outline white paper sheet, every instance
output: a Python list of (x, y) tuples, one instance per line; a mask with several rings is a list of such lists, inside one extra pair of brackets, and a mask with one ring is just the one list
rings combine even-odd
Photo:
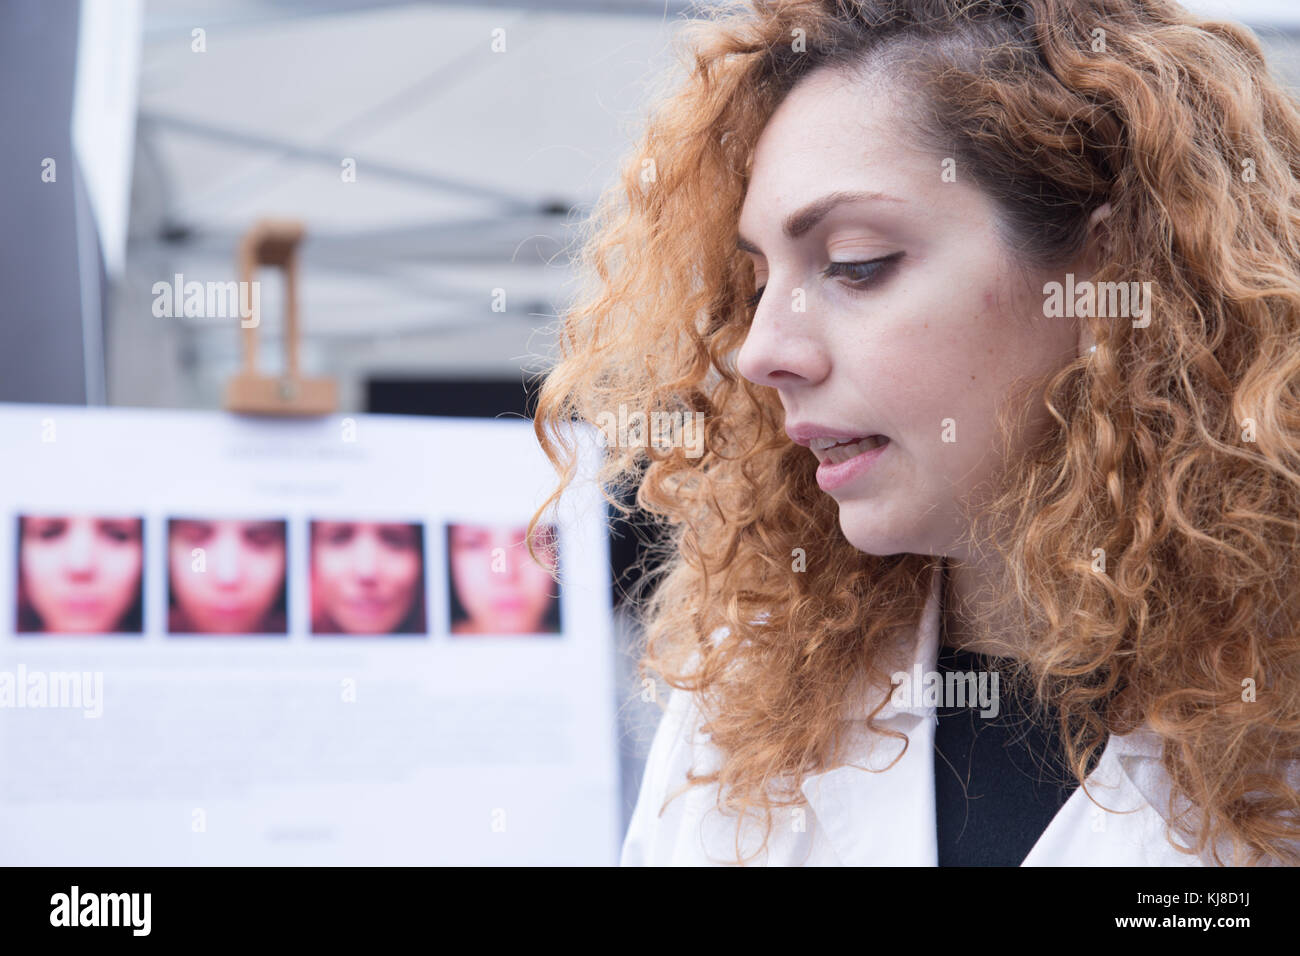
[[(279, 864), (607, 864), (617, 861), (619, 826), (613, 646), (604, 504), (591, 481), (570, 490), (551, 517), (559, 537), (558, 633), (452, 633), (448, 547), (448, 523), (498, 528), (524, 525), (555, 484), (528, 422), (355, 416), (299, 421), (243, 418), (219, 413), (0, 404), (0, 825), (0, 863), (55, 865)], [(311, 521), (366, 527), (404, 524), (422, 529), (423, 633), (313, 633), (312, 570)], [(168, 633), (182, 591), (172, 576), (194, 572), (172, 549), (208, 540), (202, 572), (218, 573), (217, 538), (171, 539), (172, 519), (193, 519), (209, 530), (235, 522), (284, 522), (284, 633)], [(139, 632), (49, 633), (46, 622), (99, 609), (98, 598), (61, 601), (121, 557), (120, 522), (141, 518)], [(593, 432), (581, 434), (587, 475), (598, 451)], [(75, 527), (103, 551), (72, 552)], [(526, 557), (491, 552), (508, 576)], [(250, 548), (278, 547), (250, 537)]]

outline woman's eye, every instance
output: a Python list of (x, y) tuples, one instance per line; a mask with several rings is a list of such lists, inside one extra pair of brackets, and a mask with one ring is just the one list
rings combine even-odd
[[(856, 262), (831, 262), (823, 274), (829, 278), (844, 278), (851, 286), (866, 287), (905, 254), (901, 251), (875, 260)], [(752, 309), (757, 307), (765, 290), (765, 287), (758, 289), (746, 302), (747, 308)]]
[(415, 544), (415, 537), (413, 531), (408, 527), (399, 526), (382, 529), (380, 533), (380, 539), (389, 547), (396, 550), (404, 550), (413, 548)]
[(41, 540), (48, 540), (56, 538), (62, 535), (67, 530), (67, 522), (59, 520), (52, 520), (40, 525), (37, 525), (36, 534)]
[(208, 523), (183, 521), (178, 523), (175, 530), (182, 539), (192, 544), (198, 544), (211, 537), (213, 532), (212, 525)]
[(115, 543), (124, 543), (133, 538), (134, 536), (132, 527), (120, 523), (102, 522), (100, 525), (100, 530), (103, 535)]
[(828, 278), (841, 277), (849, 280), (850, 284), (858, 284), (867, 285), (903, 255), (902, 251), (874, 260), (859, 262), (831, 262), (824, 273)]
[(272, 546), (276, 541), (278, 529), (271, 525), (259, 525), (244, 528), (244, 539), (252, 546), (263, 549)]

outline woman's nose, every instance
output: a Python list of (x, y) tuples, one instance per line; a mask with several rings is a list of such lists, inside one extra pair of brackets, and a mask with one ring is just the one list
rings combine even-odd
[(377, 543), (372, 534), (362, 534), (357, 537), (354, 547), (353, 556), (353, 566), (356, 576), (363, 579), (372, 579), (375, 575), (377, 564)]
[(758, 385), (778, 388), (800, 384), (815, 384), (825, 378), (829, 371), (829, 354), (823, 343), (815, 337), (815, 326), (800, 290), (794, 290), (788, 294), (770, 296), (766, 291), (758, 305), (745, 340), (737, 356), (737, 369), (745, 378)]
[(229, 584), (239, 581), (241, 574), (241, 544), (234, 535), (222, 535), (214, 544), (211, 550), (209, 560), (209, 571), (214, 574), (217, 580), (223, 584)]
[(86, 573), (94, 568), (94, 533), (88, 522), (75, 522), (68, 533), (67, 547), (64, 554), (66, 570), (72, 573)]

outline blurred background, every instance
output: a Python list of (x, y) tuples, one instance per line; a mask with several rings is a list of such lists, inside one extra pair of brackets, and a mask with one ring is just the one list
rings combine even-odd
[[(4, 237), (0, 273), (0, 401), (216, 409), (240, 361), (240, 336), (230, 319), (155, 315), (155, 282), (239, 280), (235, 251), (242, 235), (261, 217), (297, 220), (304, 224), (299, 286), (302, 372), (336, 382), (340, 411), (450, 416), (528, 416), (529, 382), (548, 365), (555, 324), (576, 281), (569, 259), (577, 227), (612, 176), (671, 57), (670, 43), (689, 5), (678, 0), (422, 0), (2, 0), (0, 19), (0, 163)], [(624, 599), (645, 527), (616, 522), (610, 534), (620, 667), (618, 696), (625, 821), (631, 811), (658, 708), (640, 701), (631, 651), (635, 635)], [(1184, 4), (1194, 11), (1243, 22), (1258, 32), (1281, 79), (1300, 83), (1300, 7), (1291, 0), (1227, 0)], [(262, 270), (261, 364), (272, 373), (280, 361), (284, 291), (278, 270)]]

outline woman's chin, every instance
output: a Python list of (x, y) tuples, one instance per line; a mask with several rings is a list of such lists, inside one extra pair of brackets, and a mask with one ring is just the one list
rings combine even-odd
[(845, 537), (854, 548), (863, 553), (881, 557), (901, 553), (910, 550), (905, 540), (890, 529), (885, 528), (878, 514), (858, 515), (853, 513), (855, 509), (854, 504), (845, 504), (840, 511), (840, 522), (841, 530)]

